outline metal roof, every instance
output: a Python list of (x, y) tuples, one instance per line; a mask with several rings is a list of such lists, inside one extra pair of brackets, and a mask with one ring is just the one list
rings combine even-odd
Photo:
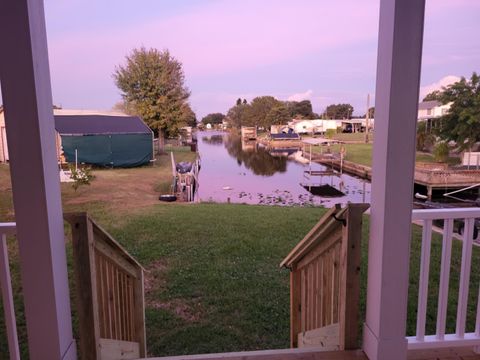
[(89, 115), (55, 115), (55, 128), (58, 133), (65, 135), (87, 135), (110, 134), (147, 133), (151, 133), (150, 129), (139, 117), (133, 116), (124, 116), (104, 115), (93, 114)]
[(428, 101), (420, 102), (418, 106), (418, 110), (424, 110), (431, 109), (438, 106), (442, 105), (441, 101), (433, 100), (432, 101)]

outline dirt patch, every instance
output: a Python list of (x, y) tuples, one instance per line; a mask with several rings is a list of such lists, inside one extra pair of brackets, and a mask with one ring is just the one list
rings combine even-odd
[(138, 169), (129, 169), (101, 170), (92, 172), (95, 176), (90, 185), (79, 188), (76, 192), (67, 184), (62, 184), (62, 191), (65, 205), (76, 205), (100, 201), (117, 210), (119, 210), (154, 204), (158, 203), (158, 194), (154, 190), (156, 184), (162, 180), (162, 174), (155, 168), (140, 168)]
[(164, 288), (166, 282), (165, 277), (166, 272), (167, 268), (166, 262), (163, 260), (157, 260), (149, 265), (146, 270), (145, 274), (144, 283), (144, 289), (146, 298), (151, 297), (155, 291)]
[(196, 303), (192, 306), (182, 299), (172, 299), (174, 300), (164, 302), (160, 301), (154, 301), (147, 304), (149, 307), (156, 309), (163, 309), (173, 313), (180, 318), (188, 322), (198, 322), (201, 318), (201, 307), (200, 303)]
[(200, 320), (202, 312), (200, 303), (198, 300), (194, 303), (190, 304), (183, 299), (161, 300), (157, 298), (158, 293), (165, 287), (166, 281), (166, 272), (168, 268), (166, 262), (163, 260), (157, 260), (148, 266), (145, 276), (144, 282), (145, 296), (145, 300), (146, 306), (155, 309), (161, 309), (169, 311), (185, 321), (192, 322), (196, 322)]

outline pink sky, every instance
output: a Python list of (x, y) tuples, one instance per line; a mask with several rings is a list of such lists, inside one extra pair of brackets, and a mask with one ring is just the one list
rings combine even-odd
[[(351, 102), (359, 115), (364, 112), (366, 93), (374, 94), (379, 1), (362, 0), (316, 1), (252, 1), (185, 1), (180, 4), (174, 1), (110, 2), (78, 1), (51, 0), (46, 3), (47, 22), (52, 80), (55, 102), (65, 107), (84, 108), (109, 108), (121, 98), (113, 83), (112, 74), (116, 65), (122, 63), (125, 56), (132, 48), (142, 46), (167, 49), (183, 63), (188, 85), (192, 92), (191, 103), (199, 118), (210, 112), (225, 112), (238, 97), (250, 99), (259, 95), (273, 95), (281, 99), (311, 99), (315, 110), (319, 112), (330, 103)], [(476, 18), (480, 9), (480, 2), (463, 0), (430, 0), (427, 8), (422, 85), (431, 87), (447, 76), (469, 75), (480, 62), (479, 41), (470, 35), (480, 33), (480, 26)]]

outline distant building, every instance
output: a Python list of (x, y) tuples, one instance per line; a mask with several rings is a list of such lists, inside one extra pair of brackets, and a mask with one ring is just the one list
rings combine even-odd
[[(329, 128), (336, 131), (339, 127), (344, 132), (363, 132), (366, 127), (366, 119), (315, 119), (311, 120), (303, 119), (294, 119), (288, 123), (288, 128), (298, 134), (325, 134)], [(369, 128), (373, 130), (374, 119), (369, 119)], [(277, 133), (280, 128), (282, 132), (286, 132), (283, 127), (277, 126), (274, 128)]]
[(448, 112), (450, 108), (452, 103), (444, 104), (436, 100), (431, 101), (426, 101), (419, 103), (418, 108), (418, 120), (422, 121), (431, 120), (439, 118), (444, 115)]
[(277, 134), (288, 133), (292, 131), (289, 127), (288, 125), (271, 125), (270, 130), (270, 134)]
[(342, 126), (338, 122), (338, 120), (333, 120), (315, 119), (311, 120), (305, 119), (294, 119), (288, 123), (288, 127), (298, 134), (323, 134), (329, 129), (337, 129), (337, 127)]

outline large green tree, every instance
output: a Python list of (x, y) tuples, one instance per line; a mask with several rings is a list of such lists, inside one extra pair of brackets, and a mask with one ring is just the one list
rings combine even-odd
[(250, 126), (250, 120), (253, 118), (250, 116), (251, 106), (244, 100), (241, 104), (233, 106), (227, 113), (227, 118), (229, 122), (233, 127), (238, 128), (242, 126)]
[(221, 124), (225, 117), (225, 115), (221, 113), (211, 113), (202, 118), (201, 122), (206, 125), (206, 124), (210, 123), (211, 124)]
[(190, 93), (185, 84), (185, 78), (181, 63), (170, 54), (168, 50), (160, 51), (156, 49), (148, 49), (142, 48), (133, 50), (126, 58), (126, 64), (117, 66), (113, 75), (117, 87), (121, 90), (126, 109), (134, 109), (135, 113), (142, 117), (149, 127), (157, 133), (162, 138), (166, 135), (175, 135), (181, 127), (192, 121), (192, 112), (187, 103)]
[(272, 96), (261, 96), (253, 99), (250, 105), (250, 108), (248, 112), (248, 117), (249, 117), (247, 121), (249, 125), (255, 126), (259, 126), (267, 128), (272, 124), (269, 121), (268, 115), (273, 109), (282, 103), (276, 99)]
[(266, 119), (269, 125), (278, 125), (287, 124), (292, 118), (288, 109), (285, 104), (281, 103), (271, 109), (269, 113), (267, 115), (267, 119)]
[(197, 120), (195, 112), (191, 109), (191, 107), (189, 103), (184, 103), (181, 109), (180, 122), (188, 126), (195, 127), (197, 126)]
[(354, 109), (352, 105), (348, 104), (332, 104), (328, 106), (327, 107), (324, 113), (324, 116), (329, 119), (348, 119), (352, 116)]
[(456, 142), (459, 150), (464, 150), (469, 149), (475, 144), (480, 141), (480, 77), (474, 72), (470, 79), (461, 78), (461, 80), (444, 88), (440, 98), (443, 104), (451, 103), (450, 109), (440, 120), (439, 136), (445, 140)]
[(311, 101), (309, 100), (303, 100), (301, 101), (289, 101), (285, 102), (285, 105), (288, 109), (292, 118), (313, 119), (317, 116), (313, 113)]
[(431, 101), (436, 100), (441, 101), (442, 91), (440, 90), (435, 90), (425, 96), (422, 101)]

